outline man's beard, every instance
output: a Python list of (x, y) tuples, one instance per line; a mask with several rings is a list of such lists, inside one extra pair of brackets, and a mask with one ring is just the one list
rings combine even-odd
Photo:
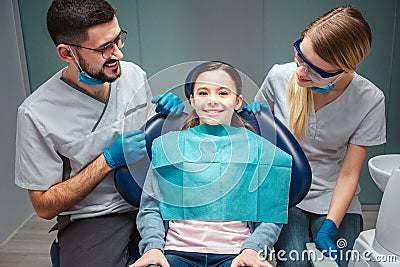
[[(100, 81), (112, 83), (113, 82), (121, 76), (121, 66), (119, 61), (115, 60), (108, 59), (104, 64), (102, 69), (99, 71), (94, 71), (81, 56), (77, 53), (79, 55), (77, 55), (81, 69), (84, 71), (93, 78)], [(115, 63), (113, 62), (117, 62), (118, 66), (118, 68), (112, 71), (116, 74), (112, 76), (108, 76), (104, 73), (103, 68), (104, 68), (106, 64)]]

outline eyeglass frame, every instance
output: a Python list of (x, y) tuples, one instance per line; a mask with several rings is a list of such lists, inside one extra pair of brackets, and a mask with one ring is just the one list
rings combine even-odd
[(311, 69), (313, 71), (321, 77), (321, 79), (324, 79), (336, 76), (340, 74), (345, 72), (344, 70), (340, 70), (336, 72), (332, 73), (331, 72), (327, 72), (317, 67), (307, 60), (303, 54), (300, 48), (300, 44), (303, 40), (303, 36), (293, 43), (294, 48), (296, 49), (297, 53), (300, 57)]
[[(114, 45), (115, 45), (119, 48), (117, 49), (122, 49), (124, 46), (128, 32), (124, 30), (121, 30), (117, 37), (111, 42), (107, 44), (101, 48), (96, 49), (94, 48), (90, 48), (75, 44), (69, 43), (63, 43), (66, 45), (74, 46), (76, 47), (94, 51), (99, 52), (101, 52), (104, 59), (108, 59), (109, 57), (105, 58), (104, 53), (111, 44), (113, 50), (112, 51), (110, 54), (111, 55), (114, 51)], [(118, 45), (118, 42), (121, 41), (121, 46)], [(120, 37), (123, 36), (123, 38)]]

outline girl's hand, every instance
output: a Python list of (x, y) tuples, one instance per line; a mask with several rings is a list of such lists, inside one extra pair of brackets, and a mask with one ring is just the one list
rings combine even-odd
[(232, 262), (231, 267), (238, 267), (242, 266), (253, 267), (272, 267), (272, 265), (267, 261), (260, 258), (258, 253), (254, 250), (250, 249), (244, 249)]
[(139, 258), (136, 262), (129, 266), (130, 267), (146, 267), (152, 264), (157, 265), (163, 267), (170, 267), (170, 266), (162, 251), (158, 249), (150, 249)]

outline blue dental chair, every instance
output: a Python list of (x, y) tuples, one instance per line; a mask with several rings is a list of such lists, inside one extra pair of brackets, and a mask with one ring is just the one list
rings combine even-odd
[[(263, 110), (255, 115), (246, 111), (240, 112), (240, 115), (256, 129), (257, 133), (293, 157), (292, 170), (289, 197), (289, 207), (292, 207), (299, 203), (307, 194), (311, 184), (311, 170), (307, 159), (305, 155), (297, 141), (287, 128), (275, 117), (269, 111)], [(161, 135), (174, 130), (180, 130), (188, 114), (184, 113), (179, 116), (167, 116), (158, 114), (152, 117), (146, 124), (144, 128), (146, 135), (148, 157), (134, 164), (116, 169), (114, 177), (116, 188), (124, 199), (133, 206), (139, 207), (142, 188), (151, 159), (151, 146), (154, 139)], [(51, 247), (50, 253), (52, 262), (54, 267), (59, 267), (59, 253), (58, 244), (54, 241)], [(138, 247), (135, 245), (130, 247), (130, 255), (128, 265), (139, 259)]]

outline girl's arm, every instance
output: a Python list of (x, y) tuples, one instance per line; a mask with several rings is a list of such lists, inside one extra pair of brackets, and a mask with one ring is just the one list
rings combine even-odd
[(142, 256), (146, 252), (151, 249), (158, 249), (163, 251), (165, 242), (165, 231), (164, 222), (161, 216), (159, 208), (160, 189), (158, 184), (157, 177), (154, 172), (150, 167), (144, 184), (142, 193), (140, 206), (139, 211), (137, 218), (137, 226), (140, 234), (142, 238), (139, 244), (139, 250)]
[(256, 223), (256, 226), (251, 236), (246, 239), (242, 246), (242, 250), (247, 249), (251, 249), (257, 252), (263, 252), (263, 254), (271, 251), (279, 236), (283, 225), (276, 223)]

